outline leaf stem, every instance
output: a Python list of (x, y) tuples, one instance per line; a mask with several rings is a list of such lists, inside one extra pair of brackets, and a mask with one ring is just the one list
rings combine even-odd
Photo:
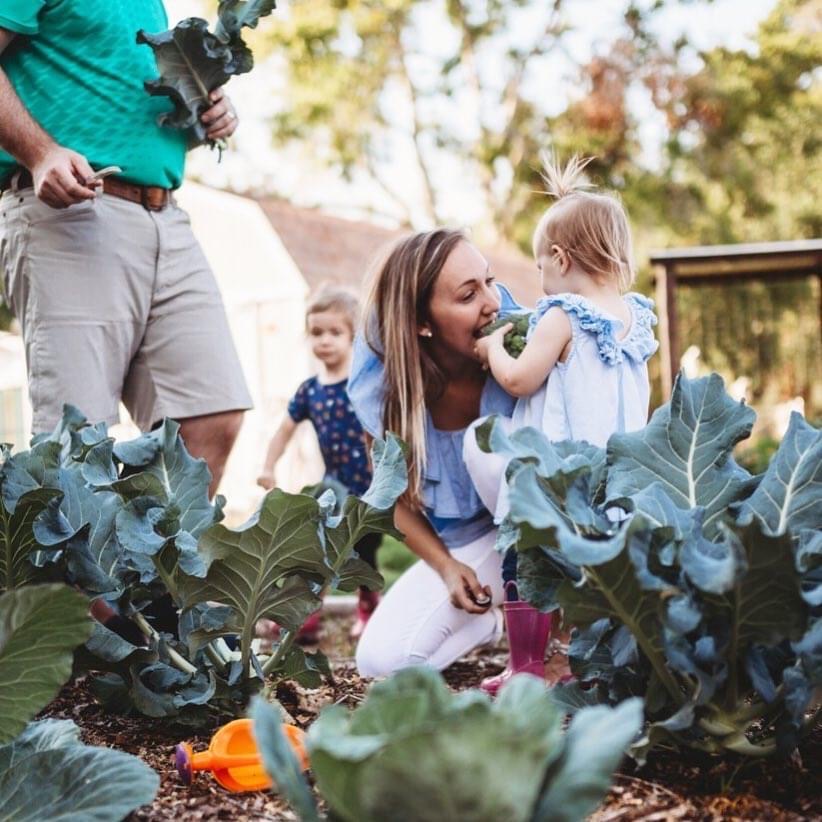
[(262, 667), (263, 672), (266, 676), (276, 670), (282, 660), (293, 645), (297, 635), (298, 631), (285, 631), (278, 646), (277, 651), (269, 657)]
[[(183, 672), (192, 675), (198, 673), (198, 669), (171, 647), (166, 646), (169, 657), (174, 667)], [(144, 634), (149, 638), (156, 641), (160, 639), (159, 635), (140, 612), (136, 612), (132, 618)]]

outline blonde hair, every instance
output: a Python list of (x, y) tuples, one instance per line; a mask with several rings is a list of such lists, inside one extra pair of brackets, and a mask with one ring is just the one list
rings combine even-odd
[(408, 445), (409, 485), (402, 499), (415, 510), (422, 509), (422, 480), (426, 458), (426, 404), (437, 399), (445, 389), (446, 377), (431, 355), (428, 346), (419, 333), (420, 326), (429, 321), (429, 308), (434, 286), (447, 259), (456, 246), (467, 239), (462, 231), (442, 228), (413, 235), (398, 241), (375, 272), (365, 313), (366, 318), (365, 338), (371, 348), (383, 361), (385, 374), (384, 383), (383, 428), (396, 434)]
[(615, 279), (621, 292), (628, 291), (636, 277), (631, 235), (627, 215), (617, 195), (584, 190), (591, 187), (582, 180), (583, 171), (593, 158), (581, 158), (575, 155), (563, 168), (554, 154), (542, 153), (543, 168), (542, 175), (547, 195), (557, 200), (542, 216), (534, 232), (533, 245), (535, 257), (550, 254), (553, 246), (559, 246), (583, 270), (596, 277)]
[(360, 311), (359, 299), (354, 292), (342, 286), (326, 283), (321, 285), (309, 298), (306, 306), (305, 315), (306, 326), (307, 328), (309, 315), (329, 311), (336, 311), (343, 315), (350, 328), (353, 337), (357, 329)]

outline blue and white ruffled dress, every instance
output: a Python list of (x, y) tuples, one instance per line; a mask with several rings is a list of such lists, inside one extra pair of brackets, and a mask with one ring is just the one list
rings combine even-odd
[(558, 362), (541, 388), (531, 396), (517, 400), (512, 417), (513, 430), (529, 425), (540, 429), (550, 441), (583, 440), (603, 448), (613, 433), (638, 430), (647, 424), (650, 394), (647, 361), (659, 347), (652, 330), (657, 321), (651, 300), (637, 293), (625, 294), (624, 299), (631, 313), (631, 325), (625, 335), (621, 320), (603, 311), (579, 294), (563, 293), (546, 297), (538, 302), (530, 321), (529, 338), (539, 321), (551, 307), (560, 307), (566, 314), (572, 327), (572, 340), (570, 352), (565, 362)]

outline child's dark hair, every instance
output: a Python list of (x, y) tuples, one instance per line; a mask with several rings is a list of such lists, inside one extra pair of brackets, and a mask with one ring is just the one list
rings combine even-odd
[(356, 331), (359, 322), (360, 308), (358, 297), (351, 289), (334, 284), (323, 284), (309, 297), (306, 307), (305, 317), (307, 323), (309, 315), (329, 311), (336, 311), (344, 316), (353, 335)]

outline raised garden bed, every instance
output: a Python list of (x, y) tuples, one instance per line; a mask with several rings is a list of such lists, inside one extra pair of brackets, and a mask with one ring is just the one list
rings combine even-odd
[[(715, 759), (695, 752), (652, 752), (643, 769), (625, 761), (606, 800), (591, 818), (600, 822), (616, 820), (801, 820), (822, 818), (822, 728), (818, 729), (791, 760), (771, 759), (760, 761), (727, 756)], [(233, 795), (220, 787), (209, 775), (198, 775), (190, 788), (182, 784), (171, 764), (173, 748), (181, 740), (190, 740), (197, 751), (207, 746), (209, 734), (191, 731), (165, 720), (122, 717), (105, 712), (96, 701), (83, 680), (67, 686), (41, 716), (71, 719), (81, 727), (84, 742), (117, 748), (139, 756), (160, 774), (162, 785), (154, 802), (131, 815), (131, 820), (295, 820), (295, 816), (278, 796), (262, 792)], [(307, 729), (323, 706), (337, 702), (354, 707), (363, 699), (371, 681), (358, 676), (353, 663), (353, 647), (347, 638), (348, 618), (337, 615), (326, 617), (320, 646), (332, 663), (335, 681), (311, 691), (283, 682), (276, 693), (297, 724)], [(505, 648), (481, 649), (443, 672), (451, 689), (463, 690), (476, 685), (483, 677), (500, 670), (505, 660)]]

